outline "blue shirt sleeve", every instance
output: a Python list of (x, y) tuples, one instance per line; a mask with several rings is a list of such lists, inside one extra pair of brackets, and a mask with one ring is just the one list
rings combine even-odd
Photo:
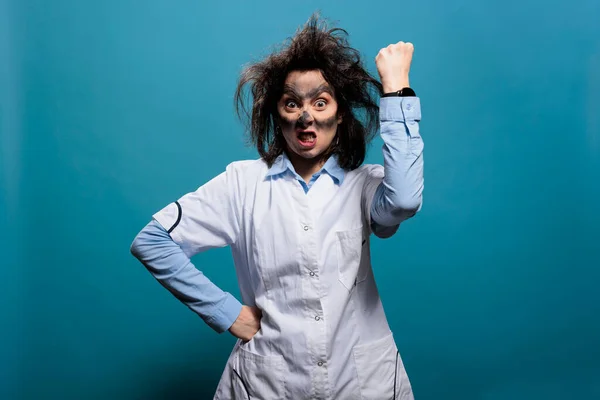
[(415, 215), (421, 208), (424, 183), (423, 174), (423, 143), (419, 130), (419, 123), (421, 119), (420, 99), (416, 97), (385, 97), (380, 100), (381, 135), (383, 140), (384, 176), (375, 193), (371, 206), (371, 223), (373, 231), (377, 236), (384, 237), (391, 236), (396, 230), (401, 222)]
[(223, 291), (214, 284), (200, 271), (193, 264), (177, 243), (173, 241), (168, 232), (156, 221), (152, 220), (138, 233), (130, 248), (132, 254), (141, 262), (160, 284), (170, 291), (174, 296), (202, 318), (211, 328), (220, 333), (228, 330), (238, 317), (243, 305), (231, 294)]

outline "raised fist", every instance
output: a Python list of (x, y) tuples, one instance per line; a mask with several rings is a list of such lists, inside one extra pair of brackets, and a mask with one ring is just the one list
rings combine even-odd
[(384, 89), (384, 93), (393, 92), (409, 86), (409, 73), (414, 51), (413, 43), (400, 41), (399, 43), (393, 44), (381, 49), (375, 59), (378, 72)]

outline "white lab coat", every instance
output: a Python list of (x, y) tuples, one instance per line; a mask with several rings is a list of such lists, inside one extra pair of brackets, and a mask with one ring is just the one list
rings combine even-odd
[[(228, 360), (214, 397), (219, 400), (234, 399), (378, 399), (413, 399), (412, 389), (385, 315), (375, 282), (370, 258), (370, 206), (376, 189), (383, 177), (383, 166), (365, 165), (347, 173), (340, 186), (327, 174), (321, 175), (306, 194), (294, 176), (267, 177), (268, 166), (261, 160), (234, 162), (220, 175), (178, 201), (183, 211), (179, 222), (171, 234), (189, 256), (213, 247), (231, 246), (243, 304), (256, 306), (262, 310), (261, 330), (248, 342), (237, 342)], [(173, 226), (180, 214), (175, 204), (171, 204), (153, 216), (164, 226)], [(211, 267), (204, 270), (209, 276)]]

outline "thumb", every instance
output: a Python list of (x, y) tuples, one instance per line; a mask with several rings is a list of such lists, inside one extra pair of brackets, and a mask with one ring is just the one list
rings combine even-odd
[(255, 317), (260, 318), (262, 316), (262, 312), (258, 307), (254, 306), (252, 307), (252, 311), (255, 316)]

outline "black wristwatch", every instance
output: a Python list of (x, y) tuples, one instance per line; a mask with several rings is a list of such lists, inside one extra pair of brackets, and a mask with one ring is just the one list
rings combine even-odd
[(411, 88), (410, 87), (406, 87), (402, 89), (397, 91), (383, 94), (381, 97), (415, 97), (416, 95), (415, 91)]

